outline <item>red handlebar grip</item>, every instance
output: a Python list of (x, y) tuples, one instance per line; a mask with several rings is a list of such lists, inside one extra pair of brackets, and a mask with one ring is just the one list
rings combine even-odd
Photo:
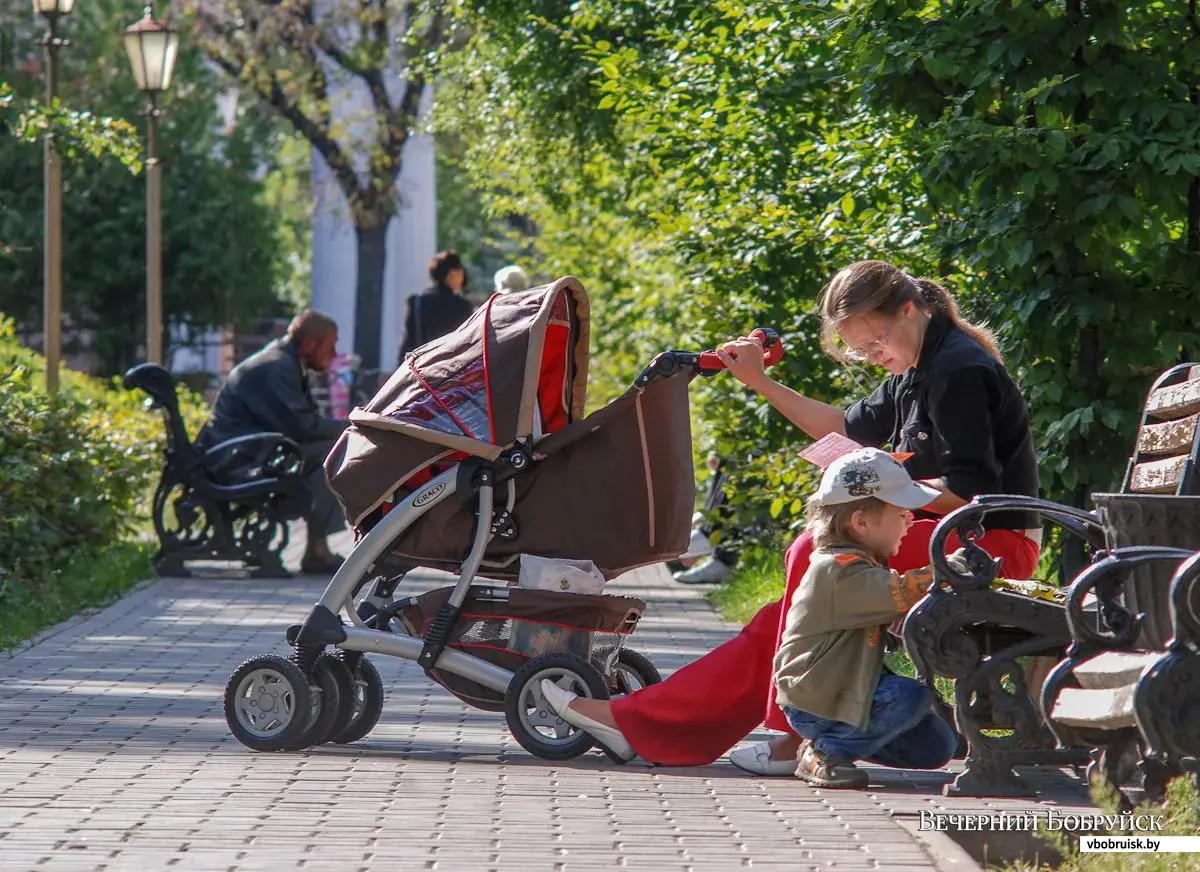
[[(785, 350), (782, 341), (774, 330), (767, 328), (757, 328), (749, 334), (749, 338), (757, 340), (764, 347), (764, 366), (769, 367), (779, 362)], [(699, 367), (704, 370), (713, 371), (725, 369), (725, 365), (715, 351), (700, 352), (697, 362)]]
[(783, 343), (776, 332), (768, 328), (758, 328), (750, 333), (750, 338), (759, 340), (764, 348), (764, 366), (769, 367), (779, 362), (782, 358), (784, 351)]

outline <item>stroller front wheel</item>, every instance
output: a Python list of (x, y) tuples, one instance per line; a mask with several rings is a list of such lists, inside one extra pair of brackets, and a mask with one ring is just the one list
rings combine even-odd
[(510, 730), (521, 746), (535, 756), (549, 760), (568, 760), (579, 756), (595, 746), (591, 735), (563, 721), (550, 706), (540, 689), (542, 680), (547, 679), (580, 696), (596, 699), (609, 699), (609, 692), (603, 675), (587, 661), (573, 654), (559, 652), (542, 655), (530, 660), (517, 670), (509, 684), (505, 700), (506, 719)]
[(275, 655), (263, 655), (245, 661), (233, 673), (227, 683), (224, 698), (224, 713), (229, 730), (240, 743), (254, 750), (270, 752), (289, 750), (306, 729), (314, 693), (302, 671), (291, 660)]

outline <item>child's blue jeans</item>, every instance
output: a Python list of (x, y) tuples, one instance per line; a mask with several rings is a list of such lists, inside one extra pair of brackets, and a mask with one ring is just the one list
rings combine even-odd
[(884, 672), (881, 676), (874, 696), (867, 728), (862, 730), (840, 721), (824, 718), (786, 707), (782, 709), (789, 723), (798, 735), (813, 742), (814, 746), (826, 756), (852, 760), (864, 759), (885, 766), (910, 769), (938, 769), (950, 761), (957, 747), (957, 737), (953, 729), (933, 711), (931, 693), (925, 685), (915, 680)]

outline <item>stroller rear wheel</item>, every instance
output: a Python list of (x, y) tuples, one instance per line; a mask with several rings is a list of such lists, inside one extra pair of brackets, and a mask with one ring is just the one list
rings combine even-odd
[(363, 738), (377, 725), (382, 713), (384, 698), (384, 689), (381, 677), (375, 666), (364, 656), (359, 656), (357, 664), (353, 672), (353, 690), (350, 698), (351, 712), (349, 723), (330, 740), (338, 744), (347, 744)]
[(314, 692), (300, 668), (290, 660), (276, 655), (262, 655), (245, 661), (232, 674), (227, 683), (224, 698), (224, 713), (229, 730), (239, 742), (253, 750), (271, 752), (289, 750), (306, 729)]
[(549, 705), (541, 690), (542, 679), (549, 679), (564, 689), (585, 697), (608, 700), (609, 694), (603, 675), (587, 661), (575, 655), (561, 652), (542, 655), (530, 660), (517, 670), (509, 684), (505, 700), (505, 712), (509, 729), (522, 747), (537, 757), (550, 760), (568, 760), (583, 754), (595, 745), (592, 737), (562, 720)]
[(628, 694), (662, 681), (661, 675), (649, 658), (637, 651), (622, 647), (618, 655), (618, 660), (613, 671), (613, 693)]
[(321, 654), (317, 661), (317, 667), (327, 669), (332, 673), (337, 689), (337, 705), (327, 731), (315, 738), (313, 744), (320, 744), (335, 741), (338, 736), (347, 729), (353, 720), (355, 713), (356, 682), (355, 677), (345, 662), (337, 653), (327, 652)]
[(326, 742), (333, 735), (332, 731), (337, 725), (343, 688), (347, 696), (352, 695), (352, 680), (347, 667), (334, 655), (324, 653), (317, 658), (310, 677), (310, 684), (312, 688), (312, 697), (305, 728), (287, 750), (298, 751)]

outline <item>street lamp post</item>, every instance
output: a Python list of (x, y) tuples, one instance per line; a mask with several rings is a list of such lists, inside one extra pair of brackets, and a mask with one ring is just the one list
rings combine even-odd
[[(43, 349), (46, 360), (46, 388), (50, 395), (57, 394), (61, 346), (61, 198), (62, 191), (61, 161), (53, 143), (53, 126), (49, 125), (44, 140), (44, 223), (43, 256), (44, 310)], [(57, 90), (59, 48), (67, 42), (57, 35), (58, 20), (73, 10), (76, 0), (33, 0), (34, 9), (46, 19), (48, 28), (43, 40), (47, 54), (46, 99), (47, 110), (52, 109)]]
[(147, 361), (159, 364), (163, 362), (162, 343), (163, 325), (161, 259), (161, 167), (158, 161), (158, 123), (162, 113), (158, 100), (170, 85), (178, 47), (178, 31), (156, 20), (151, 6), (145, 6), (143, 19), (124, 30), (124, 42), (138, 89), (146, 93), (149, 103), (145, 113), (148, 117), (146, 173), (147, 183)]

